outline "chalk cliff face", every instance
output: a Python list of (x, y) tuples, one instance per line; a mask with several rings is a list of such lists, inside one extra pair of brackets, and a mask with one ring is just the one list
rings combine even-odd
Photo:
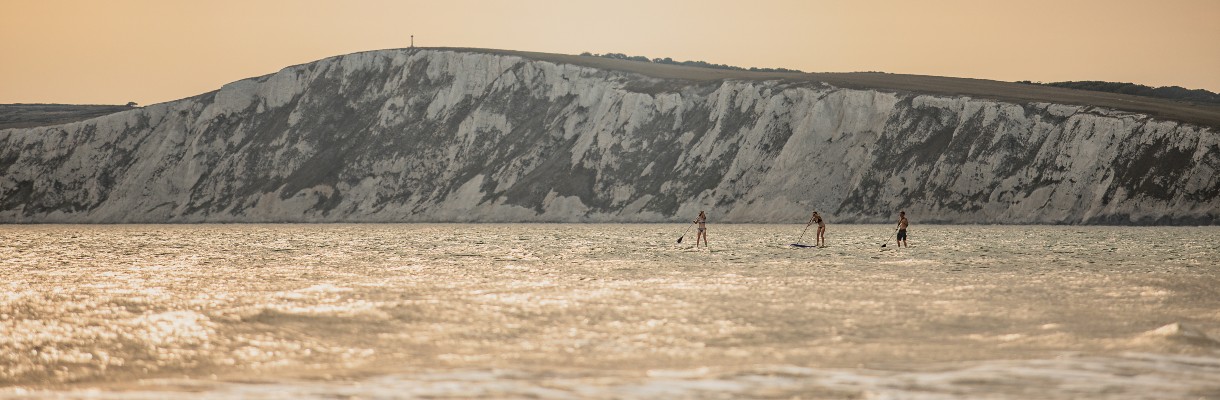
[(920, 223), (1220, 223), (1220, 133), (1211, 128), (1084, 106), (1008, 103), (991, 100), (875, 90), (846, 89), (815, 82), (729, 80), (717, 81), (662, 80), (634, 74), (479, 52), (413, 49), (358, 53), (287, 68), (275, 74), (231, 83), (216, 92), (64, 125), (0, 131), (0, 222), (321, 222), (498, 221), (633, 222), (689, 220), (703, 208), (715, 222), (803, 222), (815, 208), (835, 222), (889, 222), (900, 209)]

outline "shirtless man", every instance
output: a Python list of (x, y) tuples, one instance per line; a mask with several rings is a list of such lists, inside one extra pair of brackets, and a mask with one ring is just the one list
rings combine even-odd
[(907, 236), (908, 219), (905, 216), (905, 211), (900, 211), (900, 216), (897, 227), (897, 247), (910, 247), (906, 245)]
[(819, 224), (816, 234), (816, 240), (815, 244), (819, 247), (825, 247), (824, 238), (824, 233), (826, 229), (825, 223), (823, 219), (816, 210), (812, 214), (811, 218), (807, 224), (807, 227), (815, 223)]

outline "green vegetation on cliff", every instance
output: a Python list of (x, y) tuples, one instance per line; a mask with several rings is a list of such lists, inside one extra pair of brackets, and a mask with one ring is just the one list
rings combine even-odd
[(1199, 103), (1220, 104), (1220, 94), (1201, 89), (1187, 89), (1179, 86), (1153, 87), (1131, 83), (1096, 81), (1073, 81), (1045, 83), (1026, 81), (1019, 81), (1017, 83), (1034, 84), (1073, 89), (1133, 95)]
[(676, 61), (669, 57), (661, 58), (650, 58), (643, 56), (631, 56), (621, 53), (612, 53), (598, 54), (585, 52), (580, 55), (585, 56), (599, 57), (631, 61), (648, 62), (660, 64), (679, 65), (697, 67), (729, 70), (742, 71), (765, 72), (787, 72), (802, 73), (803, 71), (793, 69), (779, 68), (760, 68), (754, 67), (748, 68), (719, 64), (710, 63), (705, 61)]

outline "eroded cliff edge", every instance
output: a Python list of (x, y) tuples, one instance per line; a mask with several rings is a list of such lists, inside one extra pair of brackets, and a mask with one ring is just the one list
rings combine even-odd
[(705, 208), (716, 222), (802, 222), (814, 208), (836, 222), (889, 222), (900, 208), (921, 223), (1015, 223), (1214, 224), (1220, 221), (1220, 139), (1216, 128), (1088, 106), (1017, 102), (877, 89), (852, 89), (802, 80), (693, 80), (652, 78), (639, 74), (477, 51), (402, 49), (351, 54), (287, 68), (271, 75), (230, 83), (216, 92), (64, 125), (0, 131), (0, 222), (365, 222), (476, 221), (651, 222), (685, 220)]

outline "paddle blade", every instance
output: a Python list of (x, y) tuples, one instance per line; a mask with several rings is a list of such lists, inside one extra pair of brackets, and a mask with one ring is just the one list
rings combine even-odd
[(683, 237), (679, 237), (677, 240), (677, 243), (680, 244), (682, 243)]

